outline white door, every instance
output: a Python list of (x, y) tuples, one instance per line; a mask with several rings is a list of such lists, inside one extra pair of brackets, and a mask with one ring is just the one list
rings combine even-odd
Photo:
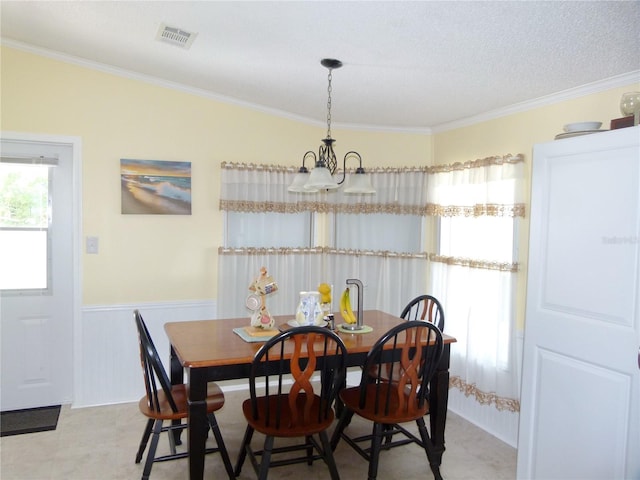
[(640, 126), (541, 144), (534, 147), (529, 265), (517, 473), (518, 479), (640, 479), (640, 372), (639, 368), (640, 312)]
[[(15, 139), (3, 134), (0, 153), (5, 176), (4, 191), (0, 200), (0, 207), (5, 210), (0, 220), (0, 296), (1, 378), (0, 407), (2, 411), (72, 402), (73, 366), (74, 280), (74, 209), (74, 177), (73, 144)], [(43, 171), (48, 180), (43, 188), (49, 211), (39, 228), (32, 228), (28, 222), (12, 222), (8, 213), (9, 203), (16, 204), (15, 195), (30, 188), (7, 180), (8, 168), (13, 168), (12, 173), (21, 174), (19, 167), (31, 169), (26, 175), (39, 176), (30, 171)], [(10, 194), (8, 184), (19, 193)]]

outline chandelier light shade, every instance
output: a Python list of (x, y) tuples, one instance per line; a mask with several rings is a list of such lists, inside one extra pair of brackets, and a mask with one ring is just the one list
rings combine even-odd
[(358, 159), (359, 165), (354, 174), (350, 176), (345, 188), (343, 189), (344, 193), (360, 194), (373, 194), (376, 192), (371, 183), (368, 175), (367, 175), (362, 167), (362, 160), (360, 154), (354, 151), (350, 151), (345, 155), (343, 165), (343, 178), (340, 183), (344, 182), (346, 177), (346, 163), (347, 159)]
[[(338, 183), (332, 177), (338, 166), (337, 158), (333, 148), (334, 140), (331, 136), (331, 114), (332, 70), (342, 66), (342, 62), (334, 59), (322, 59), (321, 64), (329, 70), (328, 79), (327, 126), (327, 135), (318, 149), (318, 156), (312, 151), (307, 151), (303, 157), (303, 163), (288, 190), (289, 192), (302, 193), (313, 193), (323, 190), (327, 191), (336, 189), (346, 180), (346, 162), (348, 158), (356, 158), (359, 162), (359, 166), (356, 170), (355, 174), (350, 176), (349, 181), (343, 193), (362, 194), (374, 194), (375, 190), (372, 185), (362, 166), (361, 156), (355, 151), (348, 152), (343, 159), (343, 179)], [(313, 158), (314, 168), (309, 172), (305, 165), (305, 160)]]
[(314, 193), (318, 191), (318, 189), (314, 187), (307, 185), (309, 181), (310, 174), (308, 170), (305, 165), (305, 161), (308, 156), (312, 156), (315, 163), (315, 154), (312, 152), (307, 152), (303, 158), (303, 164), (300, 168), (296, 174), (292, 183), (288, 188), (288, 192), (303, 193)]
[(318, 162), (315, 168), (311, 172), (308, 180), (305, 186), (305, 190), (310, 191), (324, 189), (326, 190), (338, 188), (338, 184), (333, 180), (330, 170), (322, 164), (318, 165)]

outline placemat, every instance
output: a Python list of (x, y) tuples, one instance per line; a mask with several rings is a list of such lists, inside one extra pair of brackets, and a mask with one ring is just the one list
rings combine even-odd
[(254, 336), (250, 335), (243, 327), (233, 328), (233, 332), (240, 336), (244, 341), (249, 342), (264, 342), (268, 340), (274, 336), (279, 333), (276, 329), (272, 335)]
[(352, 330), (346, 329), (341, 325), (336, 329), (342, 333), (357, 334), (369, 333), (373, 331), (373, 329), (371, 326), (363, 325), (362, 329), (356, 330)]

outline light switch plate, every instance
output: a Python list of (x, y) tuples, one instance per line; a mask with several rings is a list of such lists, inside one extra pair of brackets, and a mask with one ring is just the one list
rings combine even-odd
[(98, 254), (99, 244), (99, 242), (98, 237), (93, 236), (89, 236), (87, 237), (86, 238), (86, 253), (89, 254)]

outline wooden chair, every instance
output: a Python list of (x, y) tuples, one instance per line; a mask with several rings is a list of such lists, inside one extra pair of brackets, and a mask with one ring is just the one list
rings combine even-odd
[[(306, 326), (288, 330), (268, 340), (255, 355), (249, 377), (250, 398), (243, 402), (242, 409), (248, 423), (235, 469), (235, 475), (239, 476), (247, 454), (259, 479), (266, 480), (269, 468), (306, 462), (311, 465), (314, 460), (321, 459), (327, 464), (332, 480), (338, 480), (339, 476), (326, 430), (331, 426), (334, 419), (333, 403), (346, 375), (346, 348), (340, 337), (329, 329), (315, 326)], [(255, 431), (265, 435), (262, 450), (255, 450), (250, 446)], [(283, 437), (305, 439), (296, 443), (274, 447), (274, 439)], [(319, 392), (312, 382), (312, 376), (319, 371)], [(258, 381), (265, 392), (259, 395), (257, 389)], [(305, 454), (285, 455), (281, 454), (301, 451)], [(290, 360), (284, 358), (292, 351)], [(319, 436), (320, 443), (314, 436)]]
[[(434, 297), (428, 294), (424, 294), (416, 297), (407, 304), (401, 313), (400, 317), (408, 321), (424, 321), (429, 322), (437, 326), (441, 332), (443, 332), (445, 321), (444, 309), (438, 300)], [(388, 373), (392, 367), (388, 363), (383, 370), (383, 374), (382, 378), (388, 378)], [(376, 376), (378, 372), (374, 369), (369, 375)]]
[[(377, 474), (380, 451), (414, 442), (424, 449), (434, 476), (438, 480), (442, 478), (429, 434), (425, 425), (424, 416), (429, 413), (428, 393), (430, 380), (434, 374), (443, 352), (443, 341), (441, 331), (430, 322), (408, 321), (393, 327), (378, 340), (367, 355), (364, 366), (364, 372), (378, 372), (374, 375), (363, 375), (359, 386), (344, 389), (340, 393), (340, 399), (344, 405), (338, 424), (332, 436), (331, 447), (335, 450), (340, 439), (344, 439), (358, 453), (369, 462), (368, 480), (374, 480)], [(355, 414), (373, 422), (372, 434), (351, 439), (344, 430)], [(415, 420), (420, 434), (420, 439), (401, 425)], [(401, 434), (401, 440), (392, 440), (396, 434)], [(392, 366), (387, 374), (387, 364)]]
[(444, 310), (441, 304), (434, 296), (424, 294), (416, 297), (409, 302), (403, 310), (400, 317), (409, 320), (416, 320), (427, 321), (436, 325), (442, 333), (444, 331), (445, 321)]
[[(148, 419), (136, 457), (135, 462), (139, 464), (151, 435), (151, 440), (142, 476), (143, 480), (148, 480), (154, 462), (158, 462), (187, 457), (189, 452), (176, 453), (175, 433), (188, 427), (186, 423), (176, 422), (187, 418), (187, 404), (188, 396), (185, 384), (171, 385), (169, 378), (164, 368), (146, 325), (139, 311), (135, 309), (134, 314), (139, 340), (141, 363), (143, 372), (146, 394), (139, 402), (139, 409)], [(234, 478), (232, 467), (214, 412), (220, 409), (224, 404), (224, 394), (216, 383), (208, 383), (207, 406), (208, 425), (211, 429), (216, 439), (217, 447), (207, 448), (206, 453), (217, 452), (221, 454), (227, 473), (230, 479)], [(159, 439), (161, 432), (168, 432), (170, 448), (170, 454), (158, 457), (155, 456)], [(171, 422), (168, 426), (163, 425), (165, 421)]]

